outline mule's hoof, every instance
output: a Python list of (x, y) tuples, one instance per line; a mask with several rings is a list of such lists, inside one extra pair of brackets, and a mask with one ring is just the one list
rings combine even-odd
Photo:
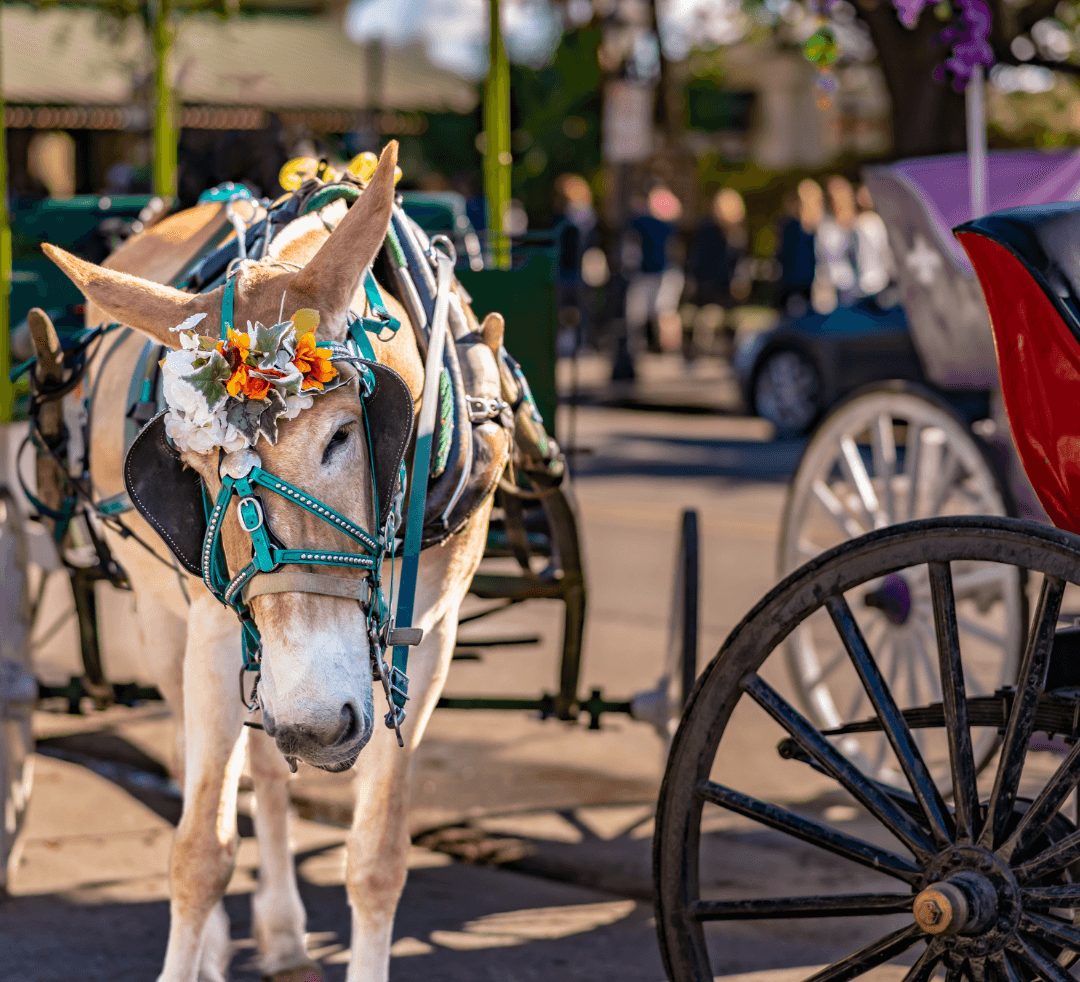
[(309, 963), (269, 975), (263, 975), (263, 982), (324, 982), (324, 977), (318, 965), (310, 961)]

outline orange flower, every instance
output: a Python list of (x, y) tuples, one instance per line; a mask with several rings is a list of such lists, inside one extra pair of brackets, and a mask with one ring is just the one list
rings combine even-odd
[(260, 400), (265, 398), (271, 386), (270, 382), (266, 379), (253, 373), (248, 373), (246, 382), (243, 387), (244, 395), (248, 398), (254, 400)]
[(321, 349), (316, 346), (314, 333), (310, 332), (300, 337), (297, 344), (297, 353), (292, 362), (304, 376), (302, 391), (313, 388), (323, 390), (323, 383), (331, 381), (339, 374), (330, 361), (332, 353), (330, 349)]
[(246, 360), (249, 354), (251, 340), (249, 335), (229, 328), (227, 341), (218, 341), (216, 347), (218, 352), (229, 361), (230, 366), (236, 371)]
[(250, 351), (251, 340), (250, 336), (245, 332), (238, 332), (229, 327), (228, 332), (228, 345), (237, 351), (242, 361), (246, 360)]
[(248, 374), (247, 367), (242, 364), (234, 370), (234, 371), (226, 384), (226, 388), (230, 396), (238, 396), (244, 389), (248, 381)]

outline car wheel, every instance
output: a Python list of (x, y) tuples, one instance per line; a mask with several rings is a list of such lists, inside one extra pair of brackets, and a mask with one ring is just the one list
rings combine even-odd
[(771, 422), (779, 435), (798, 435), (806, 432), (818, 415), (821, 384), (817, 368), (804, 354), (792, 349), (782, 349), (767, 354), (762, 360), (755, 375), (753, 387), (754, 413)]

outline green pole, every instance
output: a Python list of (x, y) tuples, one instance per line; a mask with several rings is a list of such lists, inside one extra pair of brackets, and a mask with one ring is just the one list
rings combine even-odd
[(153, 191), (167, 201), (175, 200), (177, 189), (177, 156), (178, 134), (176, 123), (175, 94), (169, 84), (169, 70), (173, 35), (169, 22), (169, 0), (155, 0), (150, 4), (151, 18), (151, 29), (154, 63), (154, 152)]
[(489, 0), (490, 20), (489, 73), (485, 89), (484, 117), (486, 140), (484, 166), (484, 182), (489, 214), (489, 239), (492, 263), (495, 268), (510, 268), (510, 243), (504, 232), (511, 192), (510, 97), (510, 80), (509, 65), (499, 26), (499, 0)]
[(9, 422), (13, 419), (14, 403), (14, 387), (8, 376), (11, 365), (9, 305), (10, 298), (12, 255), (11, 234), (8, 210), (8, 188), (5, 106), (2, 89), (0, 85), (0, 422)]

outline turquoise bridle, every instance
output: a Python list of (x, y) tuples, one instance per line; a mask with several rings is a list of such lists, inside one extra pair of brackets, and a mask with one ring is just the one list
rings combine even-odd
[[(250, 697), (243, 697), (243, 674), (260, 671), (262, 640), (248, 603), (256, 596), (282, 592), (305, 592), (357, 600), (364, 614), (374, 673), (382, 682), (388, 703), (387, 726), (394, 728), (401, 744), (400, 726), (405, 717), (408, 683), (404, 663), (396, 657), (389, 669), (381, 656), (387, 645), (395, 645), (397, 650), (419, 642), (423, 632), (414, 628), (395, 629), (381, 586), (381, 563), (388, 551), (393, 562), (396, 529), (401, 517), (397, 507), (381, 521), (372, 442), (366, 402), (374, 388), (374, 376), (364, 363), (376, 361), (367, 332), (397, 331), (400, 323), (388, 314), (370, 271), (364, 282), (372, 317), (355, 318), (349, 329), (349, 343), (330, 342), (331, 361), (350, 363), (357, 370), (369, 462), (372, 466), (372, 502), (376, 533), (369, 532), (315, 497), (263, 469), (258, 453), (247, 447), (222, 456), (218, 464), (221, 487), (209, 512), (201, 559), (203, 583), (218, 600), (235, 611), (242, 625), (243, 659), (240, 677), (242, 697), (249, 710), (257, 708), (258, 674)], [(284, 548), (270, 530), (257, 489), (275, 494), (305, 510), (354, 541), (359, 551), (336, 551)], [(238, 497), (237, 515), (241, 528), (251, 537), (253, 558), (233, 577), (229, 573), (220, 531), (232, 497)], [(282, 572), (283, 566), (334, 566), (363, 571), (367, 576), (347, 578), (324, 574)], [(222, 299), (221, 336), (225, 341), (233, 321), (235, 276), (228, 277)], [(404, 488), (404, 465), (399, 476)]]

